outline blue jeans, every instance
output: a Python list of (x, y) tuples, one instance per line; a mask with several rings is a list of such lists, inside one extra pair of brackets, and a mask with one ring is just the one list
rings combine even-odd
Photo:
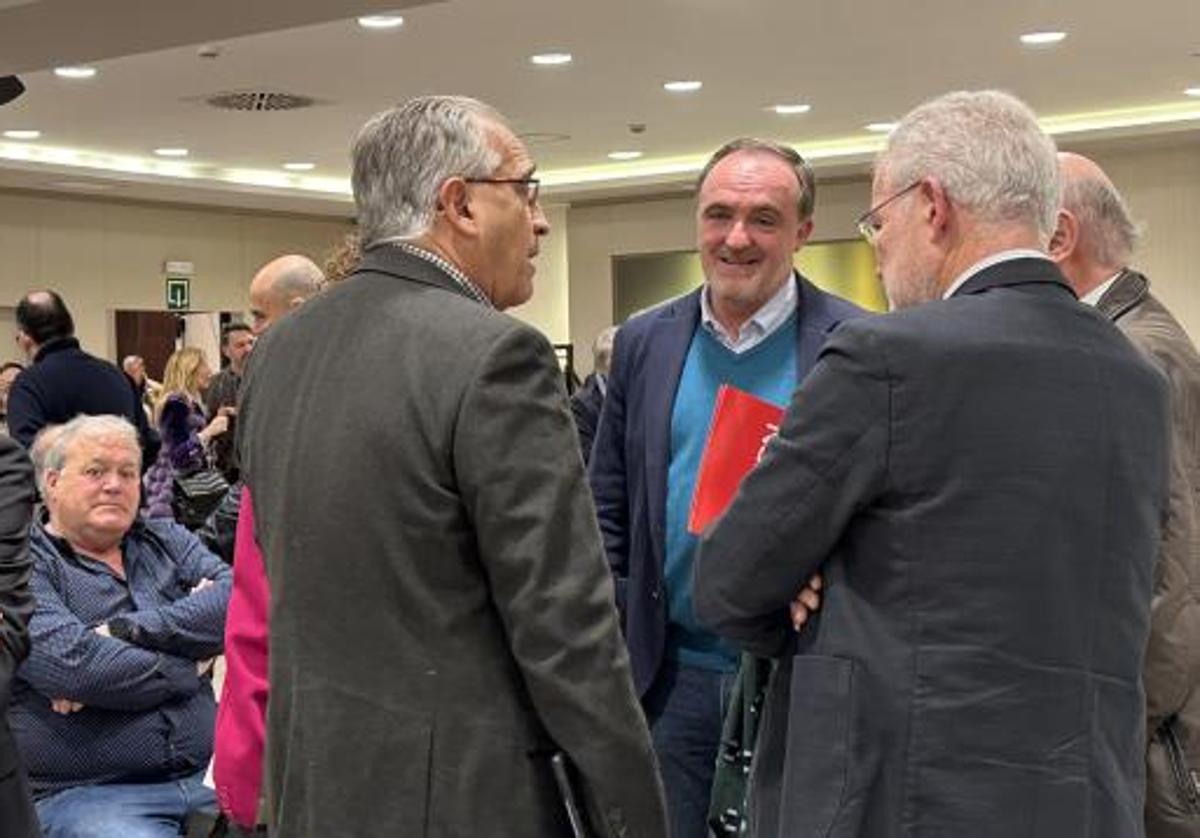
[(202, 785), (204, 771), (178, 780), (156, 783), (128, 784), (110, 784), (69, 788), (36, 801), (36, 809), (46, 838), (176, 838), (184, 833), (188, 814), (198, 810), (216, 811), (215, 791)]
[(672, 838), (704, 838), (709, 835), (706, 820), (724, 715), (737, 674), (704, 669), (664, 660), (662, 668), (643, 701), (665, 788)]

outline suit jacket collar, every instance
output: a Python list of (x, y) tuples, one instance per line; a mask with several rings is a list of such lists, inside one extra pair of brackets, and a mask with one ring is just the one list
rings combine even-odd
[(364, 253), (361, 261), (353, 274), (375, 272), (432, 286), (472, 299), (465, 289), (452, 277), (433, 263), (388, 244), (382, 244), (371, 248)]
[(1097, 309), (1107, 318), (1114, 321), (1142, 302), (1149, 293), (1149, 282), (1142, 274), (1125, 268), (1096, 304)]
[(982, 293), (998, 287), (1012, 287), (1026, 285), (1058, 286), (1065, 292), (1075, 296), (1073, 292), (1057, 266), (1049, 259), (1029, 258), (1017, 258), (991, 265), (970, 278), (952, 294), (951, 299), (963, 296)]

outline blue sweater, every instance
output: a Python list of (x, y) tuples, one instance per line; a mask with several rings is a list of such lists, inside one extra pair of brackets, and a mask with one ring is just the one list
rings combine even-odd
[(797, 383), (796, 345), (797, 341), (796, 320), (793, 316), (762, 342), (739, 355), (728, 349), (702, 325), (697, 327), (687, 355), (674, 402), (671, 423), (671, 439), (666, 512), (666, 550), (664, 574), (668, 608), (667, 656), (688, 665), (721, 671), (734, 671), (737, 660), (736, 649), (699, 627), (693, 611), (692, 576), (697, 539), (686, 530), (698, 468), (707, 437), (718, 388), (725, 383), (786, 408)]

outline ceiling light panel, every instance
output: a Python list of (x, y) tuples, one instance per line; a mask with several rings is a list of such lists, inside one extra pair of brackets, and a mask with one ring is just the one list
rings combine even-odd
[(786, 116), (791, 115), (798, 115), (808, 113), (811, 109), (810, 104), (798, 103), (792, 104), (778, 104), (771, 107), (775, 114)]
[(701, 81), (695, 80), (676, 80), (666, 82), (663, 86), (668, 92), (679, 93), (687, 93), (699, 91), (703, 86)]
[(360, 17), (356, 20), (361, 27), (372, 30), (382, 30), (395, 29), (401, 27), (404, 21), (402, 16), (397, 15), (372, 15)]
[(1020, 41), (1024, 44), (1030, 46), (1048, 46), (1062, 42), (1067, 36), (1067, 32), (1057, 31), (1037, 31), (1020, 35)]
[(61, 78), (76, 80), (83, 79), (89, 79), (93, 77), (97, 74), (96, 68), (88, 66), (62, 66), (54, 69), (54, 74)]
[(573, 57), (570, 53), (562, 52), (546, 52), (532, 55), (530, 59), (531, 63), (538, 66), (560, 66), (568, 64), (573, 61)]
[(18, 140), (35, 140), (41, 137), (41, 131), (30, 129), (13, 129), (3, 131), (3, 136), (9, 139)]
[(185, 148), (177, 147), (162, 147), (154, 149), (155, 154), (162, 157), (179, 158), (188, 156), (189, 150)]
[(625, 151), (614, 151), (607, 154), (608, 158), (617, 161), (626, 161), (638, 159), (643, 156), (643, 152), (634, 150), (629, 150)]

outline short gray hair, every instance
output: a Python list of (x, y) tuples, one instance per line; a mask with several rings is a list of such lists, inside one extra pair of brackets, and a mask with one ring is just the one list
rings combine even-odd
[(1098, 264), (1108, 266), (1123, 266), (1128, 263), (1140, 237), (1140, 231), (1121, 195), (1111, 183), (1097, 178), (1061, 176), (1062, 207), (1076, 217), (1080, 227), (1082, 244), (1088, 248), (1090, 257)]
[[(323, 272), (312, 260), (306, 257), (296, 256), (286, 263), (273, 280), (270, 293), (278, 300), (288, 302), (296, 298), (308, 299), (314, 296), (323, 288), (325, 280)], [(235, 324), (240, 328), (250, 331), (250, 327), (243, 324)]]
[(712, 154), (699, 175), (696, 186), (698, 192), (713, 168), (724, 158), (741, 151), (759, 152), (775, 156), (791, 167), (797, 179), (799, 196), (798, 203), (798, 214), (801, 221), (805, 221), (812, 217), (815, 207), (816, 187), (815, 178), (812, 168), (796, 150), (790, 146), (759, 138), (743, 137), (727, 142)]
[(1034, 226), (1045, 244), (1053, 234), (1058, 206), (1058, 183), (1056, 150), (1053, 140), (1039, 127), (1032, 109), (1015, 97), (999, 90), (953, 92), (928, 101), (909, 113), (891, 135), (877, 165), (885, 172), (892, 188), (899, 190), (925, 177), (934, 177), (941, 183), (951, 201), (964, 207), (983, 223), (1022, 222)]
[(46, 434), (44, 458), (39, 466), (35, 461), (35, 475), (40, 489), (44, 474), (49, 471), (61, 471), (65, 463), (68, 450), (79, 440), (118, 438), (137, 454), (139, 465), (141, 461), (141, 449), (137, 430), (126, 418), (113, 415), (79, 415), (66, 423), (44, 431), (38, 438)]
[(506, 125), (499, 113), (475, 99), (452, 96), (424, 96), (373, 116), (359, 131), (354, 142), (352, 183), (357, 210), (357, 219), (364, 250), (386, 239), (412, 239), (428, 232), (434, 221), (438, 190), (449, 177), (487, 177), (501, 164), (501, 154), (490, 143), (490, 125)]

